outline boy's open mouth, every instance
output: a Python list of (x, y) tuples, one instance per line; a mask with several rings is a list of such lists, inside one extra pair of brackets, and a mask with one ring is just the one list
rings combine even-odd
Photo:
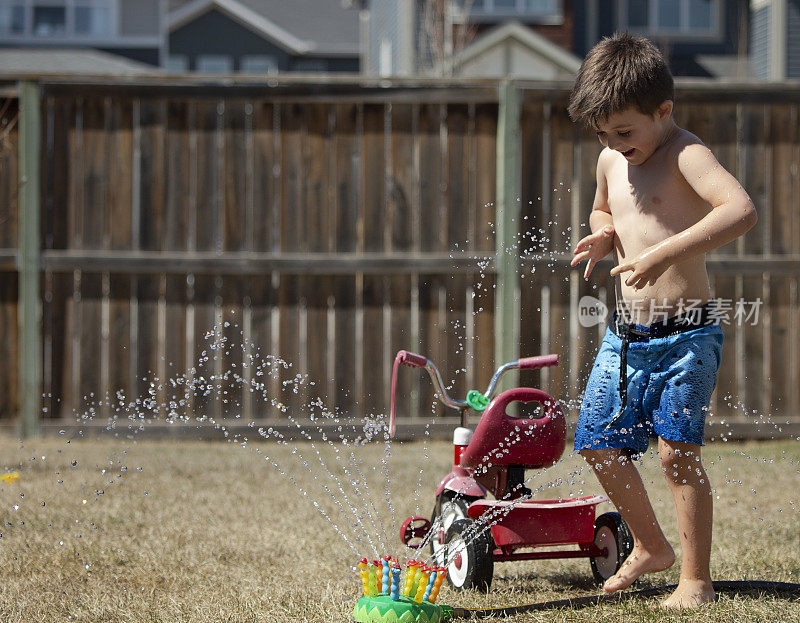
[(623, 156), (628, 157), (632, 156), (634, 151), (635, 151), (635, 148), (631, 148), (630, 150), (623, 152), (622, 153)]

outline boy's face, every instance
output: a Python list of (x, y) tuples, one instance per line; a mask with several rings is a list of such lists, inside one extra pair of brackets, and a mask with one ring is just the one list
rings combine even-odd
[(633, 107), (611, 115), (606, 120), (599, 123), (596, 129), (597, 135), (602, 145), (619, 152), (625, 157), (629, 164), (640, 165), (646, 161), (665, 140), (670, 124), (673, 103), (668, 100), (660, 105), (656, 112), (651, 115), (645, 114)]

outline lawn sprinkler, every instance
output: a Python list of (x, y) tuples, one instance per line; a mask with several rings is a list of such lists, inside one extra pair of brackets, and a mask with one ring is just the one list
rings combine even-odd
[(381, 560), (375, 560), (370, 563), (363, 557), (357, 566), (362, 583), (363, 595), (357, 602), (353, 612), (353, 620), (359, 623), (438, 623), (451, 620), (453, 608), (435, 603), (447, 571), (441, 567), (429, 567), (420, 561), (412, 560), (406, 564), (404, 576), (400, 565), (396, 559), (385, 555)]

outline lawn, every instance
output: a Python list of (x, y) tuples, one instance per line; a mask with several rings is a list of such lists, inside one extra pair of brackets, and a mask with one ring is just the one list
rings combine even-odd
[[(448, 470), (452, 449), (446, 442), (394, 444), (387, 451), (383, 444), (352, 446), (318, 443), (319, 456), (309, 442), (296, 445), (114, 440), (92, 442), (62, 437), (20, 442), (0, 437), (0, 471), (15, 470), (20, 476), (14, 483), (0, 482), (0, 619), (4, 622), (59, 621), (274, 621), (347, 621), (361, 586), (353, 567), (359, 554), (374, 558), (370, 538), (378, 550), (391, 549), (406, 558), (397, 541), (386, 493), (386, 477), (396, 523), (408, 514), (430, 515), (434, 486)], [(712, 565), (716, 579), (758, 579), (800, 582), (800, 442), (710, 444), (703, 453), (715, 493), (715, 537)], [(667, 614), (654, 609), (659, 600), (635, 599), (620, 604), (515, 616), (508, 621), (731, 621), (800, 621), (799, 602), (772, 596), (722, 595), (718, 602), (690, 614)], [(535, 602), (595, 593), (587, 560), (497, 564), (490, 594), (442, 592), (440, 602), (471, 609)], [(600, 487), (578, 458), (568, 457), (554, 467), (531, 477), (528, 484), (546, 497), (597, 493)], [(654, 459), (646, 457), (641, 468), (668, 539), (678, 545), (672, 502)], [(678, 566), (646, 579), (643, 588), (677, 581)], [(363, 512), (350, 514), (349, 507), (364, 508), (368, 496), (371, 521)], [(337, 524), (341, 536), (323, 514)]]

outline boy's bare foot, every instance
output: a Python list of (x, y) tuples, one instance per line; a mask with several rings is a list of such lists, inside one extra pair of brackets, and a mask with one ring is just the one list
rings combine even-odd
[(681, 580), (675, 591), (665, 600), (661, 604), (661, 608), (668, 609), (688, 609), (697, 607), (703, 604), (715, 601), (716, 597), (713, 587), (710, 582), (699, 580)]
[(631, 553), (615, 575), (611, 576), (604, 584), (603, 590), (609, 594), (628, 587), (642, 575), (646, 573), (662, 571), (671, 567), (675, 560), (674, 551), (666, 540), (658, 550), (646, 550), (639, 545), (635, 545)]

